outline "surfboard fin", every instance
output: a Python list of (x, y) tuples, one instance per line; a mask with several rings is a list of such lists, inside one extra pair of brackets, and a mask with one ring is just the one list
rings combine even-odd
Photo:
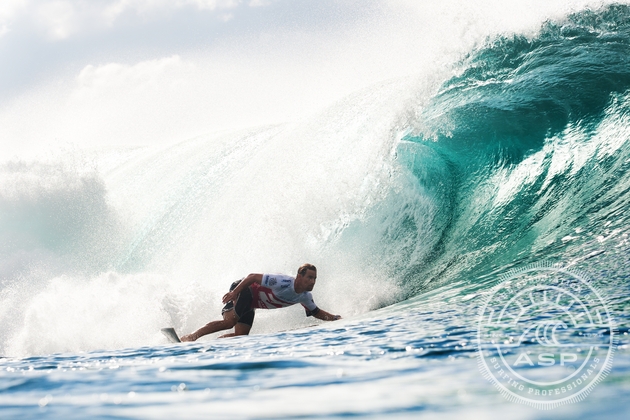
[(161, 330), (162, 334), (164, 334), (170, 342), (174, 343), (178, 343), (181, 342), (181, 341), (178, 336), (174, 329), (175, 328), (169, 327), (167, 328), (162, 328)]

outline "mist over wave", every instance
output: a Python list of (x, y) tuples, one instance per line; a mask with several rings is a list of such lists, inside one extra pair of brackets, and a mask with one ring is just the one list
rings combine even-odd
[[(493, 35), (472, 49), (475, 40), (463, 39), (447, 49), (431, 36), (421, 40), (431, 46), (426, 63), (409, 76), (369, 85), (315, 113), (289, 122), (203, 134), (172, 144), (120, 146), (118, 137), (96, 148), (94, 140), (51, 157), (9, 159), (0, 169), (0, 232), (4, 241), (0, 250), (0, 354), (24, 355), (160, 344), (159, 328), (170, 324), (185, 333), (220, 315), (220, 299), (231, 282), (251, 272), (291, 272), (304, 262), (312, 262), (320, 268), (315, 298), (318, 305), (349, 317), (391, 304), (443, 285), (462, 292), (485, 287), (476, 277), (538, 258), (573, 261), (595, 251), (610, 237), (603, 250), (610, 253), (624, 241), (627, 207), (630, 67), (629, 12), (626, 6), (613, 6), (557, 17), (558, 10), (510, 24), (523, 33), (495, 35), (479, 22), (472, 26)], [(278, 311), (259, 312), (253, 334), (310, 325), (299, 307)], [(133, 81), (138, 67), (89, 68), (80, 74), (81, 89), (110, 73)], [(179, 81), (179, 58), (158, 63), (160, 77), (150, 80), (161, 90), (160, 80)], [(80, 89), (64, 98), (63, 120), (90, 96)], [(441, 52), (452, 59), (462, 52), (470, 53), (450, 69), (429, 60)], [(131, 103), (148, 105), (159, 97), (136, 95)], [(116, 93), (105, 109), (120, 117)], [(25, 133), (12, 126), (15, 143)], [(556, 19), (539, 26), (548, 14)], [(198, 73), (183, 64), (189, 75)], [(84, 124), (77, 131), (86, 136)]]
[[(4, 291), (4, 304), (18, 308), (7, 325), (21, 325), (6, 332), (14, 334), (6, 351), (12, 354), (37, 353), (52, 349), (71, 351), (160, 341), (159, 326), (172, 325), (183, 331), (198, 327), (220, 312), (220, 298), (231, 282), (253, 271), (293, 273), (304, 260), (320, 265), (317, 304), (351, 315), (394, 302), (398, 294), (393, 282), (353, 251), (378, 244), (379, 236), (369, 232), (338, 239), (350, 223), (365, 218), (367, 209), (382, 199), (383, 187), (397, 183), (390, 156), (395, 143), (395, 122), (416, 82), (388, 83), (347, 99), (310, 121), (217, 135), (202, 136), (173, 146), (95, 153), (100, 178), (93, 172), (78, 177), (77, 184), (107, 185), (107, 202), (101, 214), (90, 213), (89, 207), (80, 215), (103, 230), (96, 237), (99, 252), (106, 252), (109, 258), (104, 265), (78, 240), (74, 231), (93, 233), (89, 225), (75, 227), (61, 218), (88, 196), (85, 190), (74, 195), (73, 184), (62, 184), (56, 194), (68, 200), (61, 204), (59, 246), (41, 247), (62, 263), (63, 268), (56, 271), (43, 267), (42, 283), (33, 294), (16, 292), (35, 281), (29, 271), (10, 273), (18, 280)], [(298, 307), (259, 315), (258, 332), (311, 325)], [(49, 208), (48, 192), (35, 188), (34, 206)], [(94, 326), (103, 323), (119, 325), (96, 332)], [(120, 328), (126, 319), (134, 319), (134, 328)], [(69, 262), (74, 256), (91, 270)], [(113, 208), (112, 223), (102, 223)], [(31, 233), (26, 229), (14, 234), (26, 237)], [(356, 279), (361, 279), (361, 289), (355, 290)], [(71, 327), (53, 328), (60, 323)]]

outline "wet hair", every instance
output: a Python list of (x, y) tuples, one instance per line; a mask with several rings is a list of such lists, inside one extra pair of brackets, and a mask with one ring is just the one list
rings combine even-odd
[(306, 264), (301, 265), (298, 270), (298, 274), (304, 276), (308, 270), (318, 271), (314, 265), (308, 263), (304, 263)]

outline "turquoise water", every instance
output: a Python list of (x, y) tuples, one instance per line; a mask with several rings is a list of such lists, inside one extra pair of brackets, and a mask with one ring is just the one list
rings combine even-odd
[[(167, 148), (107, 149), (57, 163), (9, 163), (2, 166), (0, 332), (0, 411), (4, 417), (95, 418), (430, 417), (445, 418), (509, 416), (513, 418), (613, 418), (629, 412), (630, 356), (628, 349), (629, 284), (630, 114), (630, 7), (612, 6), (596, 11), (583, 11), (543, 25), (535, 36), (493, 37), (457, 63), (455, 73), (427, 96), (416, 94), (423, 82), (413, 79), (383, 83), (340, 102), (309, 121), (200, 137)], [(478, 368), (478, 319), (486, 298), (507, 272), (541, 262), (555, 263), (584, 273), (604, 298), (616, 325), (616, 349), (611, 371), (583, 400), (546, 411), (506, 400)], [(296, 308), (259, 314), (251, 336), (168, 345), (158, 329), (169, 325), (186, 334), (220, 315), (220, 298), (231, 282), (251, 271), (292, 273), (305, 260), (320, 267), (314, 298), (323, 309), (344, 316), (340, 322), (316, 324)]]

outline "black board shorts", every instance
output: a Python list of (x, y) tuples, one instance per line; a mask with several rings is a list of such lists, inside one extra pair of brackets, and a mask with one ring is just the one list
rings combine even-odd
[[(253, 299), (253, 296), (250, 288), (248, 287), (239, 294), (239, 296), (236, 300), (236, 308), (233, 302), (229, 302), (222, 308), (222, 315), (226, 312), (234, 309), (238, 319), (238, 323), (249, 325), (251, 327), (253, 324), (255, 313), (255, 309), (251, 307)], [(232, 283), (230, 287), (230, 291), (234, 290), (242, 280), (242, 279)]]

